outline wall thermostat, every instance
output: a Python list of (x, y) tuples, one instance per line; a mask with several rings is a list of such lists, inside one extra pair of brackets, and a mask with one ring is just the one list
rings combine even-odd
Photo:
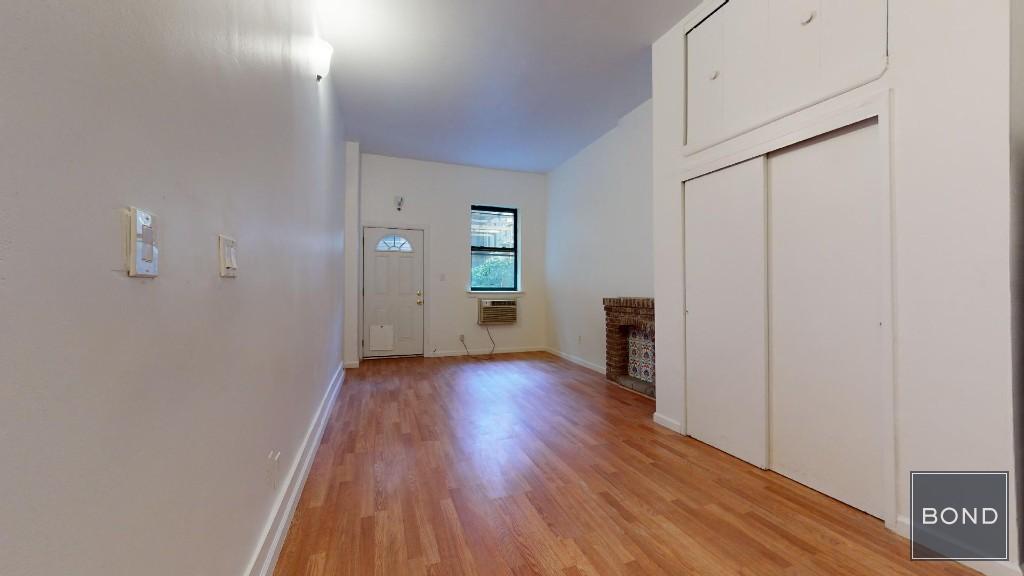
[(158, 260), (159, 252), (157, 240), (156, 219), (152, 214), (134, 207), (129, 208), (127, 241), (128, 247), (128, 276), (133, 277), (156, 277), (158, 273)]

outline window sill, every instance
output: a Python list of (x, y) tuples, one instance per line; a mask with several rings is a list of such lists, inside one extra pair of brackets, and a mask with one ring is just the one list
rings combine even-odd
[(526, 292), (521, 290), (517, 291), (478, 291), (466, 290), (467, 297), (475, 297), (479, 298), (483, 297), (494, 296), (522, 295)]

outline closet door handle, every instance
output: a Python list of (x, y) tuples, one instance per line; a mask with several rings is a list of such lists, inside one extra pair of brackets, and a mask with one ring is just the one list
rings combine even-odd
[(713, 81), (717, 79), (720, 75), (720, 71), (716, 70), (711, 73), (709, 79)]
[(815, 19), (816, 15), (816, 11), (811, 11), (805, 18), (801, 20), (801, 26), (805, 26), (809, 24)]

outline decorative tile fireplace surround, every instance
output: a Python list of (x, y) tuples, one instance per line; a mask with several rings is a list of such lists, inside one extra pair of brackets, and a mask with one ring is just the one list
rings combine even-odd
[[(603, 299), (606, 316), (606, 377), (615, 383), (649, 397), (655, 397), (654, 358), (653, 346), (655, 331), (654, 302), (653, 298), (616, 297)], [(633, 375), (630, 374), (631, 361), (633, 365)], [(631, 359), (631, 347), (633, 352)]]

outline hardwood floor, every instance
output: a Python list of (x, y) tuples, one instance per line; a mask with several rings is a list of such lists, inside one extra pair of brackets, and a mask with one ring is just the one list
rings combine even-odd
[(880, 521), (778, 475), (755, 468), (699, 442), (653, 425), (654, 402), (609, 384), (599, 375), (543, 352), (493, 357), (375, 360), (349, 372), (335, 406), (275, 572), (276, 576), (537, 574), (550, 575), (786, 575), (975, 574), (954, 563), (910, 562), (907, 541), (886, 530)]

